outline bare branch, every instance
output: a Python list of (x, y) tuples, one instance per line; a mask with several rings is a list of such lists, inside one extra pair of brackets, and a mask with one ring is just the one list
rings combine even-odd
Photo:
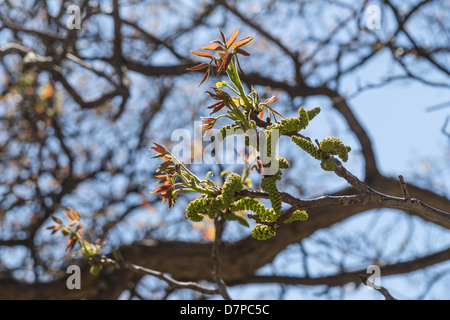
[(378, 291), (379, 292), (384, 296), (386, 300), (398, 300), (393, 297), (392, 296), (387, 289), (381, 286), (376, 286), (372, 283), (370, 281), (366, 275), (361, 274), (359, 275), (361, 279), (363, 284)]
[(112, 259), (105, 256), (103, 256), (98, 259), (100, 263), (107, 265), (111, 265), (117, 268), (126, 268), (133, 271), (141, 274), (148, 275), (152, 276), (164, 281), (171, 287), (175, 289), (189, 289), (200, 292), (206, 294), (221, 294), (219, 289), (215, 289), (209, 288), (202, 286), (197, 283), (193, 282), (185, 282), (176, 280), (165, 274), (161, 272), (142, 267), (129, 262), (118, 262)]

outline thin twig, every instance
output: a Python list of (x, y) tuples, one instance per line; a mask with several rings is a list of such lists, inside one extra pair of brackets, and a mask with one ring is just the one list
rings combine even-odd
[(218, 289), (205, 287), (194, 282), (184, 282), (176, 280), (164, 273), (157, 271), (145, 268), (126, 261), (118, 262), (112, 259), (105, 256), (102, 256), (97, 259), (101, 264), (106, 265), (111, 265), (117, 268), (126, 268), (135, 272), (142, 273), (140, 274), (150, 275), (155, 277), (166, 282), (169, 286), (175, 289), (189, 289), (197, 291), (206, 294), (212, 294), (210, 295), (221, 294)]
[(398, 300), (391, 295), (387, 289), (381, 286), (377, 286), (370, 282), (369, 281), (366, 275), (361, 274), (359, 275), (361, 279), (363, 284), (378, 291), (379, 292), (384, 296), (386, 300)]
[(408, 191), (406, 183), (405, 183), (402, 175), (400, 175), (398, 176), (402, 192), (403, 196), (404, 196), (405, 200), (409, 200), (411, 198)]
[(449, 122), (450, 116), (447, 116), (443, 126), (442, 127), (441, 131), (442, 131), (444, 135), (450, 138), (450, 132), (447, 132), (446, 129)]

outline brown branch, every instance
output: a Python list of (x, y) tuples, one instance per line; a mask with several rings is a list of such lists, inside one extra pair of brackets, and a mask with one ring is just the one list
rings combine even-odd
[(402, 32), (411, 43), (414, 47), (416, 51), (418, 56), (422, 57), (427, 60), (438, 69), (444, 73), (448, 76), (450, 76), (450, 70), (446, 69), (443, 65), (439, 64), (428, 52), (421, 47), (417, 45), (411, 34), (405, 29), (405, 25), (407, 20), (421, 7), (426, 4), (433, 2), (429, 0), (425, 0), (419, 3), (407, 13), (405, 17), (403, 18), (396, 7), (388, 0), (384, 2), (390, 7), (393, 12), (398, 24), (398, 26), (394, 36), (401, 32)]
[(361, 274), (359, 275), (361, 279), (363, 284), (378, 291), (379, 292), (384, 296), (386, 300), (398, 300), (391, 295), (387, 289), (381, 286), (376, 286), (370, 282), (367, 276), (363, 274)]
[[(0, 57), (4, 56), (11, 53), (17, 53), (23, 57), (22, 63), (24, 68), (36, 66), (51, 73), (54, 79), (62, 84), (63, 86), (76, 102), (83, 108), (88, 109), (92, 109), (102, 105), (120, 94), (124, 98), (123, 103), (129, 95), (127, 91), (113, 83), (115, 89), (105, 93), (95, 100), (87, 101), (84, 100), (75, 89), (67, 80), (65, 76), (63, 75), (59, 66), (54, 64), (53, 58), (39, 55), (34, 52), (30, 49), (22, 45), (14, 43), (10, 43), (0, 48)], [(68, 54), (68, 59), (76, 63), (80, 62), (81, 60), (72, 54)], [(85, 63), (79, 65), (92, 71), (93, 68)]]
[(226, 220), (222, 218), (216, 217), (214, 219), (215, 232), (215, 236), (212, 249), (213, 269), (213, 277), (217, 285), (219, 291), (222, 296), (225, 300), (232, 300), (227, 291), (226, 286), (224, 281), (221, 276), (220, 267), (220, 256), (219, 252), (220, 248), (223, 230)]
[[(265, 241), (258, 241), (250, 237), (235, 242), (225, 243), (220, 246), (221, 258), (221, 276), (228, 285), (233, 285), (249, 283), (274, 283), (339, 286), (346, 283), (355, 282), (359, 274), (365, 271), (346, 272), (336, 275), (318, 278), (305, 278), (270, 276), (255, 276), (254, 273), (260, 268), (270, 262), (283, 250), (290, 244), (300, 241), (320, 229), (325, 228), (344, 220), (356, 214), (376, 207), (373, 202), (343, 206), (333, 206), (331, 212), (329, 206), (309, 210), (310, 217), (306, 222), (284, 225), (276, 237)], [(211, 271), (213, 267), (211, 257), (212, 243), (194, 243), (174, 241), (141, 240), (128, 245), (124, 245), (120, 249), (126, 261), (133, 261), (137, 265), (171, 275), (180, 281), (196, 281), (204, 279), (211, 279)], [(75, 292), (66, 289), (63, 280), (59, 280), (45, 284), (25, 284), (13, 279), (0, 279), (0, 287), (5, 290), (0, 291), (0, 299), (33, 299), (37, 298), (46, 299), (79, 299), (98, 289), (98, 285), (101, 280), (89, 275), (87, 269), (82, 275), (82, 292)], [(382, 267), (383, 276), (401, 274), (419, 270), (450, 259), (450, 248), (421, 258)], [(128, 281), (126, 276), (124, 279), (112, 276), (115, 281)], [(398, 181), (393, 181), (394, 187), (398, 187)]]
[[(332, 287), (342, 286), (349, 283), (359, 283), (361, 274), (366, 274), (366, 268), (354, 271), (347, 271), (338, 273), (334, 275), (319, 277), (299, 277), (291, 276), (269, 275), (265, 276), (261, 275), (256, 275), (233, 281), (229, 281), (227, 285), (232, 286), (251, 283), (255, 284), (272, 283), (277, 283), (289, 285), (306, 285), (310, 286), (325, 285)], [(447, 261), (450, 257), (450, 247), (441, 251), (407, 261), (381, 266), (379, 266), (381, 271), (381, 277), (408, 273), (416, 271)]]
[[(417, 199), (411, 198), (401, 175), (399, 177), (402, 187), (403, 199), (397, 197), (384, 194), (375, 190), (359, 179), (347, 170), (338, 159), (332, 157), (336, 165), (334, 172), (339, 176), (345, 179), (359, 194), (352, 196), (325, 196), (318, 199), (310, 200), (304, 200), (298, 199), (286, 193), (281, 192), (282, 197), (282, 201), (300, 209), (308, 209), (313, 207), (313, 203), (317, 206), (340, 205), (346, 205), (360, 203), (367, 203), (372, 202), (376, 205), (383, 208), (393, 208), (408, 211), (412, 211), (427, 219), (438, 223), (446, 228), (450, 228), (450, 213), (435, 208)], [(264, 193), (246, 190), (243, 190), (239, 195), (257, 198), (268, 198), (268, 194)]]
[(151, 42), (158, 46), (162, 46), (169, 50), (177, 59), (181, 60), (185, 59), (184, 57), (177, 53), (175, 49), (166, 41), (158, 38), (146, 31), (137, 24), (139, 23), (122, 19), (122, 23), (126, 24), (132, 27), (138, 31), (139, 31), (140, 35), (143, 35), (144, 38), (150, 42)]
[(408, 193), (408, 198), (405, 197), (404, 199), (384, 194), (375, 190), (367, 185), (345, 169), (337, 159), (334, 159), (336, 166), (335, 173), (339, 176), (343, 178), (357, 190), (360, 192), (368, 193), (370, 196), (370, 200), (376, 202), (379, 207), (400, 209), (407, 211), (413, 211), (423, 217), (425, 217), (429, 220), (436, 222), (445, 227), (450, 229), (450, 213), (435, 208), (415, 198), (410, 198)]
[(111, 265), (117, 268), (125, 268), (144, 275), (149, 275), (157, 278), (166, 282), (171, 288), (178, 289), (189, 289), (200, 292), (206, 294), (221, 294), (219, 289), (212, 288), (208, 288), (191, 281), (189, 282), (185, 282), (176, 280), (164, 273), (133, 264), (133, 263), (123, 261), (119, 262), (105, 256), (97, 258), (99, 262), (104, 265)]

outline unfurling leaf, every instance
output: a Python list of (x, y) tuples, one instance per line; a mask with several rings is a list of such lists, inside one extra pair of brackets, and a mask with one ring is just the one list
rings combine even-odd
[(53, 216), (51, 216), (52, 220), (61, 225), (62, 225), (62, 221), (59, 219)]
[(251, 54), (246, 51), (240, 48), (235, 49), (235, 52), (241, 54), (245, 56), (251, 56), (249, 55)]
[(69, 207), (68, 208), (69, 211), (63, 211), (69, 219), (69, 220), (74, 221), (78, 221), (80, 218), (79, 213), (74, 210), (73, 208)]
[(267, 99), (263, 102), (261, 103), (264, 104), (268, 104), (274, 101), (276, 97), (277, 96), (273, 96)]
[(204, 83), (209, 76), (210, 72), (208, 68), (207, 73), (206, 71), (199, 85), (197, 86), (199, 87)]
[(239, 27), (237, 31), (231, 36), (226, 45), (227, 49), (229, 49), (233, 43), (234, 43), (238, 36), (239, 35), (240, 27)]
[(164, 147), (157, 143), (152, 141), (152, 142), (155, 146), (156, 147), (152, 147), (149, 149), (156, 151), (158, 153), (167, 153), (167, 151)]
[(192, 67), (191, 68), (187, 68), (187, 70), (192, 71), (200, 70), (203, 69), (209, 65), (209, 63), (205, 63), (207, 62), (203, 63), (202, 63)]
[(201, 119), (207, 123), (212, 123), (216, 121), (216, 118), (214, 117), (201, 117)]
[(54, 226), (46, 227), (45, 229), (49, 230), (53, 230), (51, 234), (52, 234), (52, 235), (58, 231), (61, 227), (60, 225), (56, 225)]
[(72, 250), (74, 247), (77, 241), (77, 237), (76, 236), (72, 234), (69, 238), (66, 249), (66, 251)]
[(199, 56), (208, 58), (212, 59), (214, 58), (212, 54), (206, 52), (200, 51), (195, 51), (195, 52), (191, 50), (190, 51), (191, 53), (196, 55)]
[(224, 50), (223, 46), (216, 44), (211, 44), (209, 45), (208, 45), (204, 47), (202, 47), (202, 50), (207, 50), (220, 51), (224, 51)]
[(233, 50), (237, 50), (236, 49), (241, 47), (247, 44), (248, 43), (253, 40), (254, 36), (250, 36), (245, 38), (237, 42), (232, 45)]
[(223, 71), (226, 71), (229, 64), (233, 55), (233, 53), (232, 52), (228, 52), (224, 54), (220, 58), (217, 69), (217, 73), (219, 74)]

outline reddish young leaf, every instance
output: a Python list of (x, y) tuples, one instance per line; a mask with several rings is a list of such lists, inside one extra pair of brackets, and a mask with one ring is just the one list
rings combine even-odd
[(235, 49), (235, 52), (241, 54), (245, 56), (251, 56), (249, 55), (251, 54), (246, 51), (240, 48)]
[(77, 211), (76, 209), (75, 214), (77, 220), (78, 222), (81, 218), (81, 217), (78, 210)]
[(221, 29), (218, 29), (221, 35), (223, 42), (223, 44), (226, 44), (227, 43), (226, 38), (224, 34)]
[(77, 216), (74, 210), (70, 207), (68, 207), (68, 210), (70, 211), (63, 211), (69, 219), (71, 221), (78, 221)]
[(259, 114), (259, 119), (262, 119), (264, 115), (264, 108), (265, 110), (264, 106), (260, 107), (262, 108), (262, 110)]
[(259, 160), (257, 160), (257, 167), (256, 168), (259, 173), (261, 173), (262, 169), (261, 171), (262, 167), (262, 162)]
[(156, 172), (164, 172), (168, 169), (171, 164), (171, 162), (167, 161), (169, 162), (165, 162), (163, 163), (157, 168)]
[(245, 45), (251, 41), (252, 39), (253, 41), (254, 36), (250, 36), (245, 38), (237, 42), (232, 45), (233, 50), (237, 50), (236, 49), (241, 47)]
[(208, 123), (211, 123), (216, 121), (216, 118), (214, 117), (201, 117), (202, 120)]
[(160, 186), (156, 189), (153, 191), (151, 192), (154, 193), (160, 193), (160, 192), (168, 189), (173, 187), (173, 186), (170, 182), (166, 182), (161, 186)]
[(156, 175), (155, 177), (160, 179), (158, 183), (164, 183), (172, 181), (170, 179), (172, 175), (166, 174), (163, 175)]
[(233, 43), (234, 43), (238, 36), (239, 35), (240, 27), (239, 27), (237, 31), (231, 36), (226, 45), (227, 49), (229, 49)]
[(220, 45), (220, 46), (224, 48), (226, 47), (225, 43), (224, 43), (221, 41), (216, 39), (216, 40), (211, 41), (211, 43), (215, 43)]
[(202, 63), (200, 64), (199, 64), (193, 67), (189, 68), (188, 68), (185, 70), (194, 71), (203, 69), (209, 65), (209, 63)]
[(161, 159), (165, 162), (171, 161), (173, 160), (172, 157), (166, 155), (162, 155), (164, 156), (161, 156)]
[(51, 232), (52, 235), (58, 231), (61, 227), (62, 226), (55, 226), (51, 229), (53, 229), (52, 234)]
[(66, 249), (66, 251), (71, 250), (73, 249), (75, 245), (77, 240), (76, 236), (72, 235), (69, 238)]
[(51, 216), (52, 220), (53, 220), (57, 223), (61, 225), (62, 225), (62, 221), (59, 219), (53, 216)]
[(61, 227), (60, 225), (57, 225), (53, 226), (46, 227), (43, 229), (49, 230), (53, 230), (51, 234), (53, 235), (56, 231), (58, 231)]
[(212, 54), (206, 52), (200, 51), (195, 51), (195, 52), (191, 50), (190, 51), (191, 53), (196, 55), (199, 56), (208, 58), (212, 59), (214, 58)]
[(264, 101), (263, 104), (268, 104), (274, 101), (276, 97), (277, 96), (273, 96), (269, 98)]
[(160, 154), (156, 154), (156, 155), (151, 158), (153, 159), (154, 158), (158, 158), (162, 157), (167, 153), (158, 153)]
[(233, 55), (233, 53), (231, 52), (227, 52), (223, 55), (222, 55), (220, 59), (218, 64), (217, 71), (218, 74), (223, 71), (225, 72), (230, 62)]
[(238, 68), (240, 73), (243, 74), (245, 74), (240, 65), (240, 62), (237, 55), (236, 54), (236, 59)]
[(68, 217), (70, 221), (73, 221), (74, 219), (71, 214), (67, 211), (63, 210), (63, 211), (67, 217)]
[(225, 48), (224, 50), (223, 46), (216, 44), (210, 44), (210, 45), (203, 47), (202, 46), (202, 50), (206, 50), (221, 51), (225, 51)]
[(216, 93), (216, 95), (219, 99), (220, 100), (224, 100), (228, 98), (229, 98), (229, 94), (226, 92), (222, 90), (217, 88), (213, 88)]
[(210, 72), (209, 69), (208, 69), (206, 73), (204, 75), (202, 80), (198, 86), (199, 87), (205, 82), (208, 77)]
[(205, 130), (213, 128), (214, 124), (203, 124), (201, 127), (201, 129)]
[(162, 146), (152, 141), (152, 142), (155, 146), (156, 147), (151, 147), (150, 149), (155, 151), (159, 153), (167, 153), (167, 150)]
[(164, 174), (164, 178), (162, 178), (157, 182), (160, 183), (165, 183), (163, 182), (167, 181), (167, 179), (165, 175)]
[(68, 208), (70, 212), (74, 218), (74, 220), (78, 220), (77, 217), (77, 215), (74, 209), (70, 207), (68, 207)]
[(216, 100), (222, 100), (222, 99), (219, 95), (212, 93), (208, 91), (206, 91), (206, 95), (207, 94), (212, 98)]
[(223, 101), (221, 101), (217, 103), (207, 107), (209, 109), (213, 109), (211, 113), (209, 114), (211, 115), (217, 112), (222, 109), (225, 105)]

